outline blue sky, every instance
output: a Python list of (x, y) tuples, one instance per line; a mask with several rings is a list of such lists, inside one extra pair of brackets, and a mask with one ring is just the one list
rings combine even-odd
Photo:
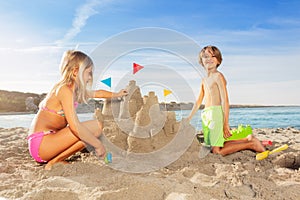
[[(2, 62), (0, 78), (0, 89), (36, 93), (48, 92), (53, 83), (59, 80), (59, 73), (58, 66), (63, 52), (68, 49), (76, 48), (92, 55), (96, 48), (105, 42), (121, 35), (125, 32), (146, 27), (153, 27), (162, 28), (183, 36), (195, 42), (200, 48), (210, 44), (218, 46), (223, 53), (223, 62), (219, 69), (225, 76), (227, 80), (230, 99), (230, 103), (235, 104), (294, 105), (300, 105), (300, 97), (299, 93), (300, 83), (299, 73), (300, 69), (299, 59), (300, 51), (300, 2), (296, 0), (216, 0), (212, 2), (199, 0), (189, 1), (171, 1), (129, 0), (125, 1), (117, 0), (102, 0), (82, 1), (77, 0), (57, 1), (52, 0), (38, 1), (29, 1), (13, 0), (0, 2), (1, 33), (0, 38), (0, 57)], [(123, 85), (128, 78), (136, 78), (144, 93), (151, 89), (157, 89), (156, 93), (161, 99), (160, 90), (164, 87), (175, 91), (166, 101), (193, 101), (198, 94), (201, 77), (196, 71), (202, 71), (200, 65), (197, 70), (187, 65), (180, 58), (161, 51), (144, 50), (129, 53), (115, 61), (109, 66), (96, 66), (97, 69), (107, 68), (102, 77), (111, 76), (113, 80), (112, 90), (117, 89)], [(138, 62), (149, 67), (138, 76), (129, 76), (130, 62)], [(178, 75), (184, 80), (180, 87), (176, 81)], [(109, 89), (105, 85), (97, 84), (98, 89)], [(191, 49), (186, 44), (181, 50), (187, 52)], [(157, 77), (151, 81), (145, 82), (146, 77)], [(197, 52), (189, 54), (197, 60)], [(94, 60), (101, 59), (102, 55), (98, 55)], [(175, 72), (173, 77), (170, 71)], [(170, 37), (171, 42), (175, 38)], [(189, 88), (185, 89), (185, 83)], [(170, 80), (166, 82), (161, 79)]]

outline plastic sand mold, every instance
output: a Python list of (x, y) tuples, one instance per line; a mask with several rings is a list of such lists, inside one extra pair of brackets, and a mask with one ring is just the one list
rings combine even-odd
[(104, 161), (106, 164), (111, 163), (112, 163), (112, 154), (109, 152), (108, 152), (105, 157), (104, 160)]
[(272, 141), (268, 140), (265, 140), (261, 142), (263, 146), (272, 146), (273, 145)]
[(224, 141), (237, 140), (242, 139), (247, 137), (247, 136), (252, 134), (252, 127), (249, 125), (244, 126), (242, 125), (238, 125), (238, 128), (236, 129), (231, 130), (231, 132), (232, 136), (231, 136)]

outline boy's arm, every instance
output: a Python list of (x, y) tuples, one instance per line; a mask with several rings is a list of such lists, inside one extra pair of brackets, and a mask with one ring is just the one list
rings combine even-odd
[(227, 138), (231, 136), (229, 122), (229, 101), (227, 89), (226, 83), (227, 85), (225, 78), (222, 73), (219, 73), (218, 77), (218, 81), (217, 81), (220, 93), (222, 106), (224, 119), (223, 131), (224, 133), (224, 138)]
[(204, 85), (203, 80), (200, 87), (200, 93), (197, 100), (194, 105), (190, 114), (187, 119), (189, 120), (187, 121), (190, 121), (194, 115), (198, 110), (203, 100), (205, 92), (204, 94)]

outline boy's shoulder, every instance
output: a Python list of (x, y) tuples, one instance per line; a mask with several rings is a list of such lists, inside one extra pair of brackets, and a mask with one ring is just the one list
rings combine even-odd
[(225, 78), (225, 77), (221, 72), (217, 71), (217, 73), (215, 75), (215, 80), (218, 82), (222, 83), (226, 85), (227, 83), (226, 79)]
[(203, 78), (205, 79), (209, 79), (222, 78), (223, 77), (224, 79), (224, 75), (219, 71), (214, 71), (216, 72), (210, 73), (212, 74)]
[(219, 71), (215, 71), (210, 77), (206, 77), (203, 79), (203, 83), (207, 82), (205, 81), (212, 82), (221, 83), (225, 83), (226, 86), (227, 82), (224, 75), (220, 72)]
[(217, 70), (213, 73), (216, 75), (222, 75), (223, 76), (222, 72), (221, 72)]
[(214, 72), (214, 77), (222, 79), (225, 79), (225, 76), (223, 75), (224, 74), (219, 71), (215, 71), (217, 72)]

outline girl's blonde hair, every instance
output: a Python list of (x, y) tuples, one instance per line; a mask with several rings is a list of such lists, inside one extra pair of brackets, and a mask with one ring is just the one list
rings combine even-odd
[[(83, 77), (83, 72), (88, 68), (92, 67), (92, 71), (94, 67), (93, 62), (90, 57), (83, 53), (83, 52), (71, 50), (69, 50), (64, 53), (60, 65), (60, 70), (62, 77), (60, 81), (54, 86), (51, 92), (56, 92), (58, 88), (64, 85), (70, 86), (75, 83), (75, 93), (74, 97), (76, 102), (83, 103), (81, 102), (87, 103), (87, 101), (89, 97), (88, 93), (88, 89), (90, 89), (92, 85), (93, 79), (89, 82), (88, 83), (84, 82)], [(77, 76), (74, 76), (74, 70), (78, 70), (78, 72)]]
[(209, 46), (211, 45), (205, 47), (200, 51), (199, 56), (199, 63), (203, 66), (204, 66), (202, 58), (204, 53), (205, 53), (206, 50), (208, 50), (211, 55), (215, 57), (217, 58), (215, 59), (217, 59), (219, 63), (218, 64), (217, 66), (218, 68), (222, 61), (222, 56), (221, 52), (217, 47), (213, 46)]

